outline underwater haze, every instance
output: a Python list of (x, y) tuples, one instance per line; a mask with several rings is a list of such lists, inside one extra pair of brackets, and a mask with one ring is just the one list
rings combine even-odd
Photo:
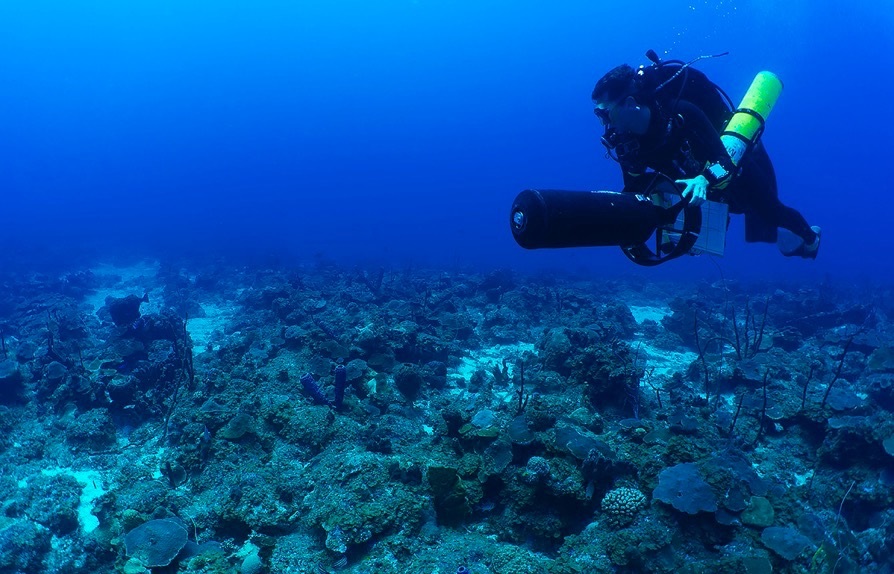
[[(579, 1), (479, 0), (168, 0), (88, 1), (6, 0), (0, 11), (0, 574), (614, 574), (673, 573), (894, 574), (894, 300), (889, 179), (894, 11), (879, 2), (732, 0)], [(596, 80), (621, 63), (644, 65), (647, 51), (703, 71), (738, 103), (761, 70), (776, 72), (785, 85), (762, 139), (774, 162), (781, 198), (823, 231), (817, 259), (783, 256), (774, 244), (746, 244), (742, 216), (731, 217), (724, 256), (681, 257), (655, 267), (637, 266), (614, 247), (524, 250), (510, 233), (510, 206), (523, 189), (621, 191), (622, 171), (606, 152), (590, 95)], [(618, 126), (644, 117), (631, 107), (601, 110)], [(578, 194), (623, 205), (634, 195)]]
[[(811, 279), (824, 276), (891, 277), (886, 129), (894, 113), (883, 101), (894, 81), (885, 71), (884, 57), (891, 52), (894, 15), (876, 2), (790, 2), (782, 6), (766, 1), (537, 2), (357, 1), (229, 2), (65, 2), (41, 0), (0, 5), (0, 126), (0, 185), (4, 199), (0, 222), (5, 260), (30, 265), (112, 256), (179, 257), (277, 261), (322, 257), (337, 261), (566, 269), (661, 276), (717, 275), (717, 263), (729, 274)], [(725, 257), (712, 262), (707, 256), (666, 264), (664, 269), (636, 270), (616, 248), (523, 252), (508, 230), (508, 210), (515, 195), (525, 187), (620, 190), (620, 173), (599, 142), (602, 128), (592, 114), (589, 95), (595, 80), (617, 63), (643, 64), (647, 48), (684, 62), (703, 54), (731, 53), (697, 65), (738, 101), (758, 70), (776, 71), (786, 86), (763, 137), (775, 164), (782, 199), (824, 229), (822, 253), (815, 262), (784, 260), (773, 246), (744, 244), (741, 219), (734, 216)]]

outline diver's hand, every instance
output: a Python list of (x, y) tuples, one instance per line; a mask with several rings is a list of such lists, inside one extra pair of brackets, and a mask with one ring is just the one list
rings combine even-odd
[(689, 204), (696, 207), (707, 201), (708, 181), (703, 175), (699, 175), (691, 179), (683, 179), (674, 181), (676, 184), (685, 186), (682, 192), (682, 197), (689, 199)]

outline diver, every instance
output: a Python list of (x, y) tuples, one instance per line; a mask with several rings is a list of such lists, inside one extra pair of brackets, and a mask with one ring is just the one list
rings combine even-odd
[[(761, 140), (751, 147), (738, 165), (733, 163), (719, 135), (733, 111), (729, 97), (700, 71), (678, 61), (668, 66), (651, 51), (647, 55), (654, 65), (637, 70), (625, 64), (616, 67), (599, 79), (592, 93), (595, 114), (605, 126), (603, 142), (612, 158), (619, 162), (623, 173), (625, 190), (636, 189), (636, 180), (648, 172), (659, 172), (673, 180), (682, 188), (682, 197), (696, 207), (707, 199), (727, 203), (730, 213), (745, 214), (746, 242), (776, 242), (783, 255), (815, 259), (820, 245), (821, 229), (810, 225), (800, 213), (779, 201), (775, 171)], [(779, 233), (780, 228), (795, 234)]]

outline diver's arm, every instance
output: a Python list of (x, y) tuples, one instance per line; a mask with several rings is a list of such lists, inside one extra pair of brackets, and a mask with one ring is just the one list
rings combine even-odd
[(722, 189), (730, 182), (735, 175), (736, 169), (720, 138), (720, 135), (706, 115), (700, 108), (688, 101), (680, 100), (675, 108), (676, 112), (683, 118), (685, 127), (701, 141), (707, 153), (704, 159), (708, 162), (699, 177), (704, 177), (710, 189)]

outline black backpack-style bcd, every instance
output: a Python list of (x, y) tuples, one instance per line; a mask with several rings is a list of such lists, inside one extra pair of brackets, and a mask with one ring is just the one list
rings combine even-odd
[(733, 114), (735, 107), (728, 95), (702, 72), (692, 67), (693, 63), (701, 59), (714, 56), (702, 56), (687, 63), (680, 60), (659, 60), (655, 52), (650, 50), (646, 56), (654, 63), (640, 68), (637, 81), (640, 93), (650, 96), (664, 110), (669, 113), (679, 100), (686, 100), (699, 107), (710, 120), (719, 133)]

